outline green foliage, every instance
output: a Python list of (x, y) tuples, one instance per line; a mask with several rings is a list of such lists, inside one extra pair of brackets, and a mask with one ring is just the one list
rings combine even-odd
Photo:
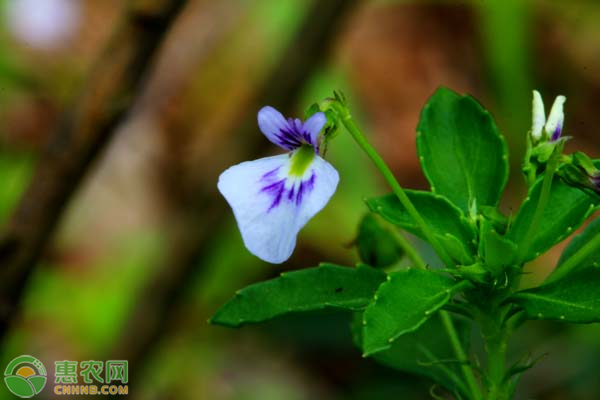
[(504, 267), (510, 266), (514, 263), (516, 254), (517, 246), (516, 244), (500, 235), (494, 228), (492, 224), (485, 219), (482, 219), (480, 225), (479, 255), (483, 258), (486, 266), (490, 269), (494, 276), (498, 276)]
[(466, 213), (473, 204), (478, 206), (496, 206), (508, 178), (508, 166), (506, 145), (503, 138), (500, 134), (491, 115), (472, 96), (461, 96), (455, 92), (445, 88), (440, 88), (433, 95), (424, 107), (417, 130), (417, 148), (423, 170), (431, 186), (432, 191), (446, 197)]
[[(390, 348), (372, 355), (373, 359), (382, 364), (398, 370), (425, 376), (441, 384), (451, 392), (460, 391), (463, 395), (466, 391), (457, 376), (460, 372), (450, 343), (439, 315), (434, 315), (424, 323), (416, 330), (402, 336), (392, 344)], [(355, 345), (363, 352), (363, 334), (362, 327), (363, 313), (355, 313), (352, 325), (352, 334)], [(457, 318), (454, 321), (460, 342), (464, 347), (468, 346), (470, 335), (470, 324), (465, 320)]]
[[(515, 217), (502, 215), (497, 206), (508, 177), (507, 147), (489, 113), (473, 98), (442, 88), (435, 92), (424, 107), (418, 127), (417, 144), (422, 167), (431, 187), (431, 192), (404, 189), (355, 124), (345, 99), (337, 95), (310, 109), (330, 112), (328, 120), (335, 121), (336, 129), (343, 126), (371, 159), (392, 189), (393, 194), (365, 200), (371, 212), (360, 223), (356, 243), (361, 260), (370, 265), (352, 269), (331, 265), (295, 272), (242, 290), (213, 316), (212, 323), (234, 326), (263, 321), (287, 313), (334, 308), (356, 311), (352, 328), (354, 340), (364, 355), (392, 368), (429, 377), (445, 387), (456, 397), (476, 400), (512, 398), (518, 378), (536, 362), (526, 359), (508, 367), (506, 353), (512, 329), (525, 319), (548, 319), (576, 323), (600, 322), (600, 267), (600, 220), (591, 223), (583, 233), (574, 238), (564, 252), (555, 271), (543, 286), (517, 291), (524, 265), (567, 237), (597, 209), (600, 199), (597, 183), (600, 171), (585, 154), (563, 155), (565, 138), (555, 141), (528, 141), (524, 169), (529, 190)], [(430, 270), (411, 246), (380, 223), (379, 217), (428, 242), (444, 264), (444, 269)], [(468, 354), (468, 338), (472, 322), (479, 325), (487, 354), (484, 370)], [(404, 253), (418, 266), (385, 274), (372, 267), (392, 267)], [(441, 398), (431, 391), (432, 398)]]
[(360, 258), (365, 263), (371, 266), (381, 268), (387, 267), (399, 261), (403, 254), (403, 250), (399, 245), (392, 232), (378, 221), (376, 216), (372, 214), (366, 214), (360, 222), (356, 240), (356, 244)]
[[(474, 245), (476, 236), (475, 230), (470, 225), (460, 210), (448, 201), (445, 197), (429, 192), (410, 190), (405, 190), (408, 197), (434, 234), (443, 244), (452, 257), (460, 263), (466, 265), (473, 262)], [(422, 238), (426, 239), (416, 223), (395, 195), (391, 194), (385, 196), (369, 199), (366, 202), (370, 210), (380, 215), (388, 221)]]
[[(585, 192), (577, 188), (568, 185), (555, 175), (551, 185), (548, 203), (543, 212), (539, 227), (534, 233), (534, 237), (528, 239), (529, 247), (527, 252), (519, 262), (528, 261), (538, 256), (568, 236), (588, 218), (598, 204), (594, 199)], [(521, 206), (515, 219), (507, 234), (508, 239), (517, 244), (525, 242), (525, 238), (529, 233), (529, 228), (532, 223), (538, 205), (544, 179), (540, 177), (530, 189), (527, 197)]]
[(569, 267), (569, 271), (564, 270), (567, 261), (568, 261), (579, 251), (585, 246), (589, 244), (592, 240), (600, 234), (600, 219), (596, 219), (589, 224), (581, 234), (574, 236), (570, 243), (563, 252), (553, 273), (548, 277), (547, 282), (554, 280), (554, 278), (560, 274), (567, 273), (578, 270), (585, 267), (600, 267), (600, 248), (596, 249), (581, 259), (576, 259), (574, 264)]
[(280, 277), (251, 285), (237, 292), (234, 298), (221, 307), (209, 321), (214, 324), (236, 327), (246, 324), (266, 321), (278, 316), (296, 312), (321, 310), (328, 308), (347, 310), (359, 310), (365, 308), (369, 303), (380, 284), (385, 281), (386, 276), (383, 272), (367, 266), (361, 265), (356, 268), (351, 268), (328, 264), (324, 264), (320, 266), (288, 273), (282, 273)]
[(450, 278), (430, 270), (420, 270), (411, 268), (389, 274), (388, 280), (379, 287), (371, 303), (364, 312), (363, 326), (363, 351), (366, 356), (388, 349), (397, 338), (404, 334), (415, 330), (431, 317), (433, 313), (449, 301), (453, 293), (464, 286)]
[(516, 293), (511, 297), (511, 301), (515, 302), (523, 308), (530, 319), (547, 319), (575, 323), (583, 323), (600, 322), (600, 292), (597, 287), (600, 280), (600, 269), (591, 267), (568, 275), (561, 279), (538, 287)]

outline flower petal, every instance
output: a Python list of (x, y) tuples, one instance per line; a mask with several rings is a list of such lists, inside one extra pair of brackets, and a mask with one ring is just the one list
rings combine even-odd
[(290, 157), (286, 154), (242, 163), (228, 169), (219, 176), (218, 188), (232, 208), (245, 245), (251, 253), (270, 263), (282, 263), (290, 257), (294, 249), (298, 232), (308, 221), (325, 206), (335, 191), (339, 180), (338, 172), (328, 163), (320, 157), (315, 155), (314, 159), (302, 177), (292, 177), (288, 176), (290, 165)]
[(264, 106), (258, 113), (258, 124), (260, 129), (267, 138), (273, 143), (286, 150), (292, 150), (298, 147), (302, 144), (299, 138), (295, 134), (295, 130), (290, 125), (289, 121), (285, 119), (281, 113), (271, 106)]
[(545, 123), (546, 123), (544, 105), (540, 94), (536, 89), (533, 92), (532, 117), (532, 126), (531, 135), (535, 142), (539, 141), (542, 137), (542, 133)]
[(552, 107), (546, 124), (545, 129), (550, 138), (551, 141), (556, 141), (561, 135), (563, 127), (564, 121), (564, 115), (563, 106), (566, 100), (565, 96), (560, 95), (556, 97), (556, 98)]
[(304, 132), (308, 133), (310, 138), (310, 142), (316, 149), (318, 146), (318, 136), (321, 131), (325, 125), (327, 121), (325, 114), (322, 112), (318, 112), (314, 114), (308, 119), (304, 122), (303, 127)]

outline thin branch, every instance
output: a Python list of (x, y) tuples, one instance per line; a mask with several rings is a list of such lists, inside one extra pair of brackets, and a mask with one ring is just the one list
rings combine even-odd
[(126, 15), (92, 69), (89, 81), (72, 108), (65, 116), (41, 157), (33, 177), (9, 223), (0, 237), (0, 339), (7, 331), (11, 321), (17, 313), (20, 300), (29, 277), (37, 264), (69, 202), (100, 152), (105, 148), (116, 128), (126, 117), (138, 94), (161, 42), (186, 2), (185, 0), (161, 0), (145, 1), (129, 1)]

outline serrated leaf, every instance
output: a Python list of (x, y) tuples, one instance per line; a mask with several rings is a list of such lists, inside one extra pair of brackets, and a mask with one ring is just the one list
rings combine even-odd
[(365, 308), (369, 303), (380, 284), (385, 281), (386, 277), (385, 273), (370, 267), (363, 265), (353, 268), (344, 267), (330, 264), (324, 264), (318, 267), (286, 273), (277, 278), (251, 285), (237, 292), (235, 296), (218, 310), (211, 319), (210, 323), (234, 327), (238, 327), (245, 324), (263, 322), (278, 316), (290, 313), (319, 310), (330, 308), (348, 310), (357, 310)]
[[(458, 363), (452, 362), (456, 357), (439, 315), (434, 315), (415, 331), (406, 334), (394, 342), (390, 348), (375, 354), (371, 357), (377, 362), (394, 369), (427, 377), (442, 385), (451, 392), (458, 391), (467, 396), (467, 390), (454, 376), (462, 377)], [(470, 336), (470, 325), (466, 320), (454, 317), (454, 325), (463, 348), (468, 348)], [(352, 334), (355, 345), (363, 352), (362, 327), (363, 313), (355, 313), (352, 325)]]
[(366, 356), (388, 349), (397, 338), (406, 333), (416, 330), (437, 310), (447, 303), (455, 291), (463, 286), (452, 279), (429, 270), (420, 270), (411, 268), (389, 274), (387, 281), (380, 286), (372, 301), (366, 309), (364, 315), (363, 340), (363, 351)]
[(561, 268), (569, 259), (583, 247), (588, 244), (591, 240), (600, 234), (600, 219), (594, 219), (584, 230), (581, 234), (575, 235), (563, 252), (559, 260), (556, 268), (547, 279), (546, 282), (550, 282), (564, 275), (581, 269), (587, 267), (600, 267), (600, 249), (593, 251), (587, 256), (569, 267), (569, 272)]
[[(521, 206), (515, 219), (506, 236), (510, 240), (518, 245), (522, 243), (529, 243), (527, 252), (519, 262), (524, 262), (533, 259), (564, 239), (574, 230), (582, 224), (592, 213), (597, 205), (597, 201), (582, 190), (568, 185), (555, 175), (552, 183), (548, 202), (542, 216), (541, 222), (536, 232), (529, 232), (538, 204), (544, 177), (537, 180), (535, 184), (529, 189), (529, 194)], [(525, 239), (529, 234), (533, 234), (532, 238)]]
[(417, 147), (421, 165), (433, 192), (443, 195), (467, 213), (471, 204), (479, 206), (496, 206), (507, 180), (508, 174), (507, 148), (504, 139), (499, 132), (491, 115), (472, 96), (462, 96), (447, 88), (439, 88), (428, 101), (423, 109), (417, 129)]
[[(469, 264), (473, 262), (472, 255), (474, 251), (475, 232), (466, 219), (461, 211), (444, 197), (430, 192), (411, 190), (405, 190), (405, 192), (431, 230), (443, 243), (453, 258), (461, 264)], [(390, 194), (380, 197), (367, 199), (366, 202), (370, 210), (380, 215), (388, 221), (423, 239), (426, 239), (415, 222), (394, 194)]]
[(600, 291), (598, 287), (600, 280), (600, 268), (588, 268), (568, 275), (551, 283), (545, 284), (539, 287), (518, 292), (509, 299), (523, 308), (530, 319), (546, 319), (577, 323), (585, 323), (600, 322)]

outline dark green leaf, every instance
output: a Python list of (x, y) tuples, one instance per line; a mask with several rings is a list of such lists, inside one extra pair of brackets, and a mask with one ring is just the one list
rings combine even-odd
[(521, 306), (525, 311), (530, 319), (548, 319), (576, 323), (583, 323), (600, 322), (600, 292), (599, 288), (600, 280), (600, 268), (588, 268), (565, 276), (565, 277), (539, 287), (519, 292), (511, 296), (511, 300)]
[[(460, 382), (461, 372), (451, 345), (439, 315), (434, 315), (415, 331), (404, 335), (393, 343), (389, 349), (375, 354), (371, 357), (376, 361), (391, 368), (424, 376), (429, 378), (442, 385), (452, 392), (457, 390), (466, 396), (466, 389)], [(460, 341), (467, 349), (470, 337), (470, 326), (464, 319), (454, 318), (454, 323)], [(352, 326), (353, 339), (356, 346), (363, 352), (362, 339), (362, 327), (363, 313), (355, 313)]]
[(596, 219), (590, 223), (581, 234), (574, 236), (569, 244), (562, 253), (556, 268), (550, 276), (548, 277), (547, 282), (553, 281), (557, 277), (562, 276), (568, 272), (575, 271), (587, 267), (600, 267), (600, 249), (593, 251), (587, 256), (569, 267), (569, 271), (565, 271), (561, 268), (568, 260), (591, 240), (600, 234), (600, 219)]
[(467, 213), (471, 204), (493, 206), (497, 204), (508, 177), (508, 165), (506, 144), (499, 132), (491, 115), (472, 96), (462, 96), (446, 88), (440, 88), (434, 93), (423, 109), (417, 131), (417, 148), (422, 167), (433, 192), (443, 195)]
[(485, 261), (485, 265), (489, 268), (493, 275), (496, 276), (504, 269), (502, 268), (513, 264), (517, 247), (514, 243), (500, 235), (494, 228), (491, 223), (484, 219), (480, 223), (480, 232), (479, 255)]
[(395, 233), (383, 225), (385, 223), (372, 214), (366, 214), (359, 225), (356, 244), (360, 258), (364, 263), (374, 267), (383, 268), (391, 265), (397, 262), (403, 256), (403, 251), (394, 237)]
[(363, 351), (366, 356), (388, 349), (399, 336), (415, 330), (428, 319), (437, 310), (447, 303), (455, 291), (463, 287), (452, 279), (429, 270), (421, 270), (412, 268), (389, 274), (387, 281), (380, 286), (371, 302), (365, 311), (363, 325)]
[(597, 206), (597, 202), (590, 196), (580, 189), (567, 185), (559, 177), (555, 176), (551, 186), (550, 195), (539, 226), (535, 232), (529, 232), (539, 200), (543, 181), (542, 177), (530, 188), (528, 196), (522, 204), (516, 217), (507, 234), (507, 238), (519, 246), (529, 234), (535, 235), (528, 240), (529, 247), (521, 262), (530, 260), (538, 256), (568, 236), (587, 219)]
[(262, 322), (284, 314), (332, 308), (350, 310), (357, 310), (365, 308), (369, 303), (380, 284), (385, 281), (386, 276), (383, 272), (367, 266), (359, 266), (355, 268), (350, 268), (327, 264), (321, 266), (282, 274), (277, 278), (251, 285), (237, 292), (234, 298), (221, 307), (211, 319), (211, 323), (233, 327), (237, 327), (245, 324)]
[(479, 206), (479, 211), (482, 217), (499, 233), (503, 235), (506, 231), (508, 223), (508, 218), (497, 209), (497, 207), (487, 206)]
[[(410, 190), (405, 190), (407, 195), (429, 227), (455, 260), (462, 264), (469, 264), (473, 262), (472, 254), (474, 253), (475, 231), (469, 224), (462, 212), (448, 201), (445, 197), (429, 192)], [(390, 222), (424, 239), (425, 238), (418, 226), (394, 194), (384, 196), (365, 200), (370, 209)]]

